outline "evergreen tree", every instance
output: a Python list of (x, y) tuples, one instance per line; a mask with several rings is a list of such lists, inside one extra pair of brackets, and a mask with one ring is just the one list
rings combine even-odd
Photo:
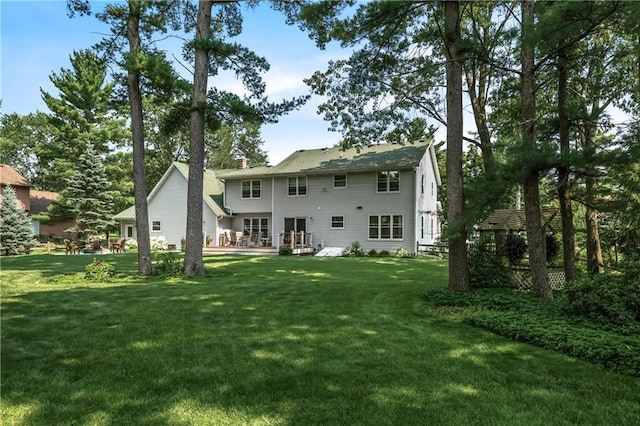
[(107, 65), (91, 50), (73, 51), (70, 57), (71, 69), (61, 69), (58, 74), (52, 73), (49, 78), (58, 91), (55, 95), (41, 90), (43, 100), (51, 111), (50, 122), (53, 132), (52, 137), (40, 143), (38, 154), (38, 161), (41, 170), (43, 185), (47, 190), (60, 191), (65, 187), (66, 180), (73, 172), (76, 161), (83, 152), (86, 145), (91, 142), (97, 151), (107, 154), (115, 147), (121, 147), (127, 139), (126, 119), (122, 117), (113, 101), (115, 82), (107, 82)]
[(0, 244), (5, 255), (14, 255), (18, 254), (22, 251), (29, 253), (31, 248), (36, 245), (36, 240), (34, 239), (30, 219), (25, 210), (19, 205), (15, 191), (11, 186), (6, 186), (0, 196)]
[(81, 157), (79, 165), (72, 177), (68, 179), (68, 188), (62, 193), (72, 207), (75, 219), (75, 223), (71, 230), (78, 233), (82, 237), (98, 234), (105, 233), (114, 225), (112, 218), (113, 197), (110, 191), (110, 185), (106, 177), (105, 171), (102, 160), (89, 143), (85, 154)]

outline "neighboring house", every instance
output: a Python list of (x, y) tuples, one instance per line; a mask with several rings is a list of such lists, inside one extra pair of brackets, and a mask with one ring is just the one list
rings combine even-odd
[[(9, 185), (13, 187), (16, 193), (18, 200), (25, 210), (30, 216), (44, 212), (47, 208), (59, 195), (57, 192), (41, 191), (31, 189), (32, 184), (22, 176), (14, 169), (11, 166), (0, 164), (0, 194), (3, 191), (5, 186)], [(47, 224), (42, 224), (38, 221), (32, 219), (32, 227), (34, 235), (47, 235), (65, 236), (72, 235), (63, 231), (73, 225), (73, 219)]]
[(29, 212), (31, 207), (30, 202), (30, 193), (31, 183), (10, 166), (4, 164), (0, 164), (0, 194), (3, 193), (6, 186), (11, 186), (15, 190), (16, 196), (19, 202), (23, 207), (25, 211)]
[[(277, 246), (291, 243), (291, 232), (301, 235), (307, 247), (347, 247), (357, 240), (365, 250), (396, 250), (401, 248), (415, 253), (417, 244), (434, 244), (441, 236), (437, 190), (441, 183), (433, 144), (425, 142), (404, 145), (380, 144), (348, 149), (330, 148), (297, 151), (277, 165), (246, 168), (246, 161), (240, 161), (238, 168), (233, 170), (205, 171), (203, 234), (211, 236), (213, 246), (217, 244), (224, 230), (241, 231), (246, 238), (258, 231), (265, 241)], [(149, 194), (148, 203), (151, 236), (164, 235), (169, 244), (179, 244), (186, 231), (186, 203), (188, 166), (175, 162)], [(135, 216), (132, 207), (114, 217), (120, 221), (124, 237), (135, 238)]]

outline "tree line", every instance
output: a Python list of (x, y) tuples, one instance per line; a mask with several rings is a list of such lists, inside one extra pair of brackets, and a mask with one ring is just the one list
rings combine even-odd
[[(561, 210), (564, 266), (567, 279), (576, 277), (576, 257), (584, 246), (586, 270), (601, 273), (605, 263), (603, 252), (611, 249), (622, 256), (633, 256), (639, 249), (640, 165), (640, 64), (640, 4), (633, 1), (411, 1), (297, 0), (268, 3), (322, 47), (333, 41), (350, 50), (349, 57), (334, 60), (306, 80), (313, 94), (324, 98), (317, 112), (341, 135), (344, 147), (380, 141), (407, 143), (435, 134), (434, 123), (446, 127), (446, 218), (450, 257), (450, 288), (462, 291), (468, 290), (466, 235), (493, 209), (512, 205), (515, 192), (522, 190), (527, 218), (527, 234), (535, 294), (541, 297), (553, 297), (546, 270), (545, 239), (540, 218), (540, 207), (555, 206)], [(107, 5), (96, 17), (110, 26), (112, 33), (90, 50), (72, 54), (72, 68), (50, 76), (60, 94), (42, 94), (51, 113), (2, 116), (2, 161), (13, 165), (36, 185), (52, 190), (64, 188), (73, 163), (89, 140), (103, 156), (118, 208), (135, 203), (139, 232), (146, 216), (146, 193), (171, 161), (181, 158), (196, 166), (226, 167), (240, 149), (253, 165), (264, 164), (267, 155), (260, 149), (259, 126), (304, 103), (304, 97), (273, 104), (264, 97), (264, 84), (259, 74), (268, 68), (266, 60), (231, 40), (242, 31), (243, 7), (256, 7), (257, 1), (131, 1)], [(194, 77), (191, 83), (179, 77), (165, 54), (151, 42), (155, 36), (173, 31), (192, 35), (184, 50), (186, 63), (193, 64)], [(196, 208), (189, 212), (185, 272), (202, 274), (200, 222)], [(245, 99), (217, 89), (206, 90), (207, 77), (225, 68), (236, 71), (251, 94)], [(70, 0), (69, 13), (91, 13), (91, 4), (84, 0)], [(140, 246), (139, 273), (151, 273), (147, 249)], [(199, 184), (190, 178), (188, 198), (197, 205)], [(614, 107), (629, 120), (615, 123), (610, 113)], [(474, 133), (463, 133), (466, 117), (472, 117)], [(106, 80), (106, 69), (118, 70)]]

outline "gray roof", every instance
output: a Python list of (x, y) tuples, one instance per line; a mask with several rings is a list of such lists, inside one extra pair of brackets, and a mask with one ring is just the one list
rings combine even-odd
[(411, 144), (400, 145), (396, 144), (378, 144), (343, 150), (337, 147), (330, 148), (298, 150), (274, 167), (259, 167), (243, 169), (221, 171), (217, 172), (217, 177), (221, 179), (238, 179), (252, 177), (272, 176), (298, 174), (319, 174), (341, 172), (360, 172), (380, 170), (398, 170), (414, 168), (418, 165), (429, 145), (429, 141), (421, 141)]

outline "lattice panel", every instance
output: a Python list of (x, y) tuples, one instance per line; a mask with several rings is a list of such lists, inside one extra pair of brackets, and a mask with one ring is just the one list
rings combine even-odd
[[(523, 290), (532, 290), (532, 286), (531, 273), (529, 269), (519, 268), (517, 269), (513, 268), (513, 279), (512, 283), (514, 287)], [(565, 281), (564, 270), (560, 269), (549, 269), (548, 275), (553, 290), (563, 290)]]

